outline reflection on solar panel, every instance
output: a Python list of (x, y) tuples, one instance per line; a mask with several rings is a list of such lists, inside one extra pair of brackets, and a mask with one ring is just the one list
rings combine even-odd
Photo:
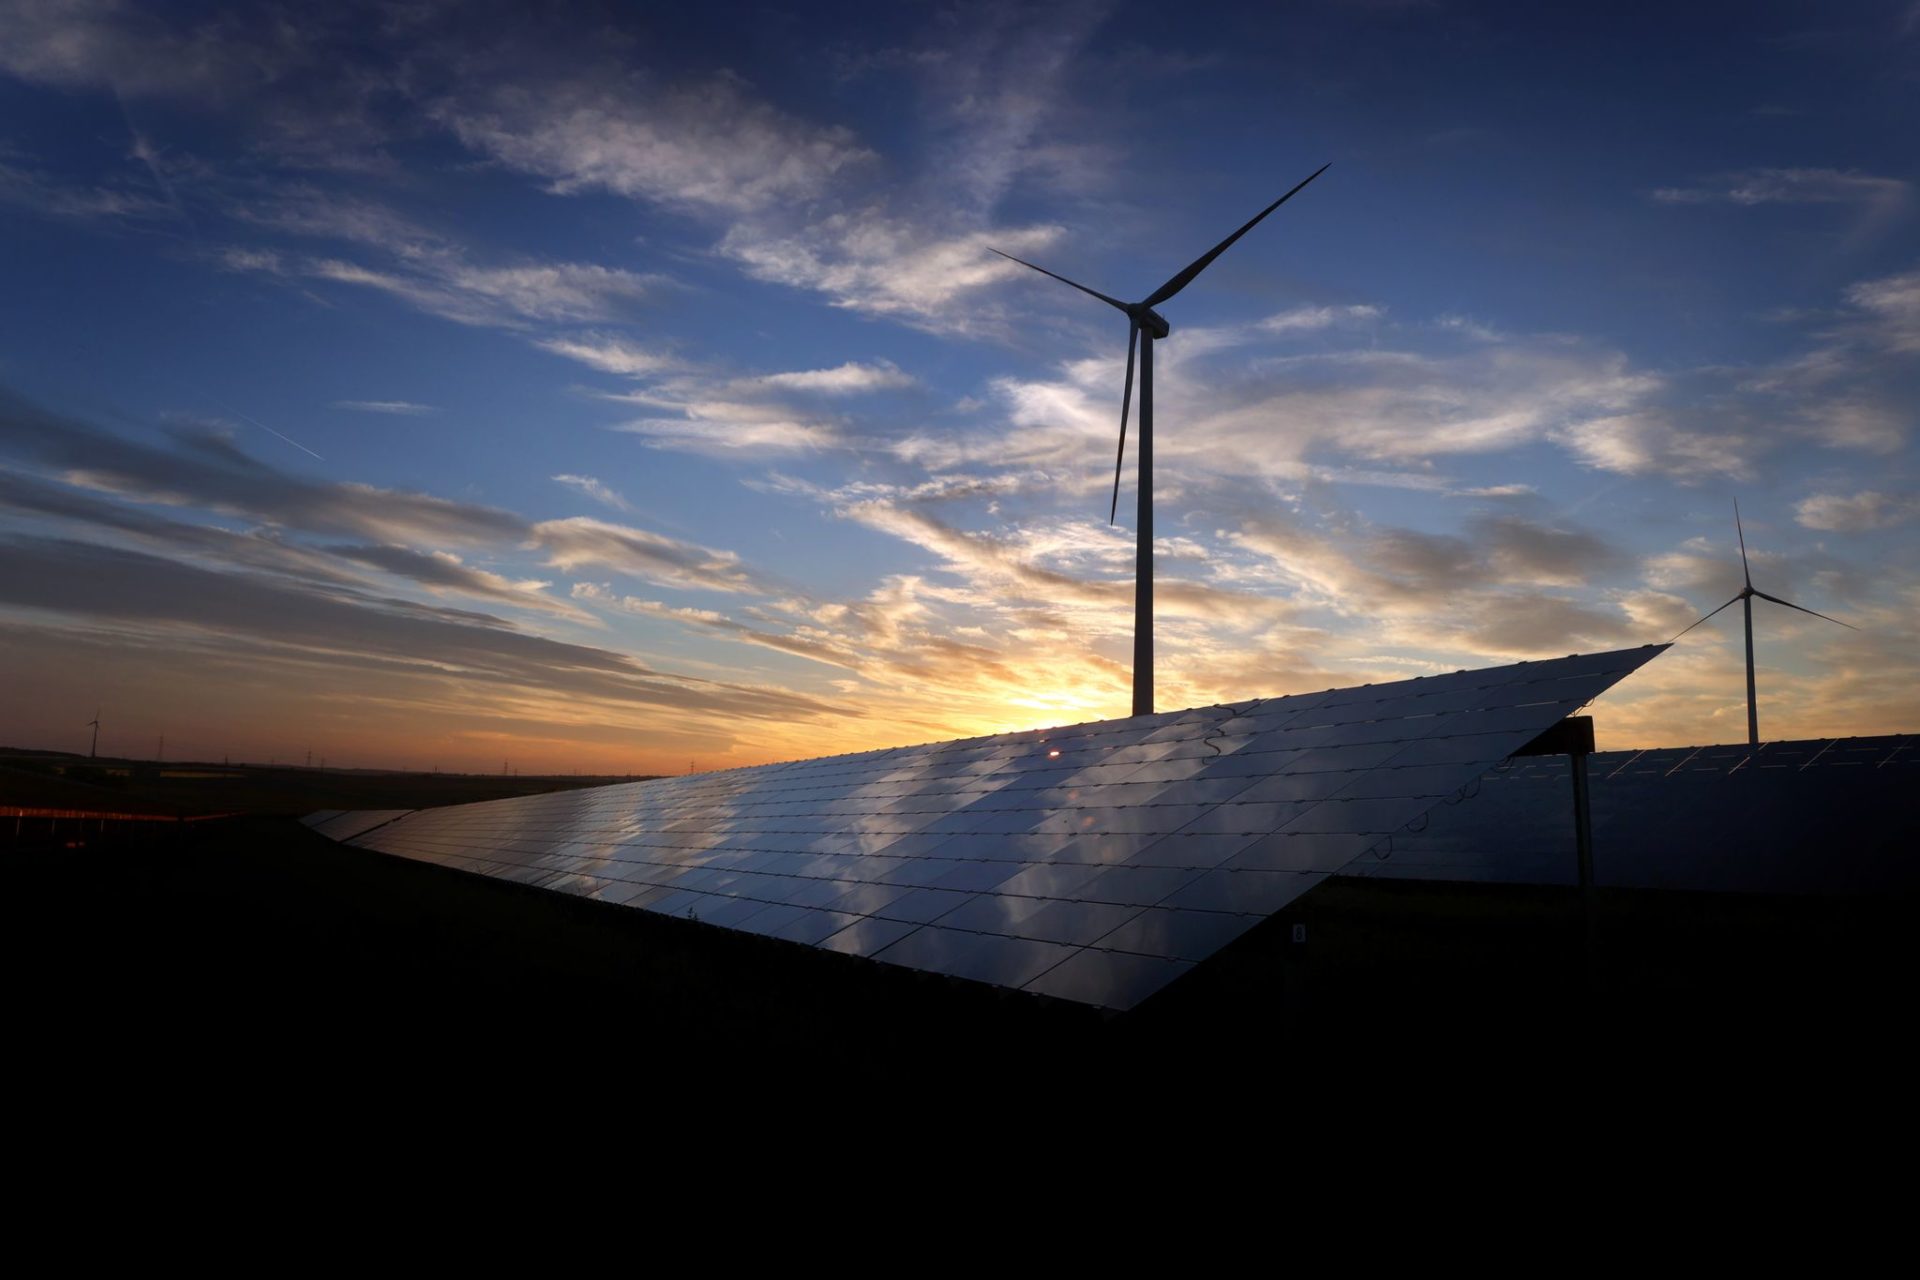
[(318, 811), (301, 820), (317, 832), (337, 841), (344, 841), (413, 812), (405, 809), (384, 810), (338, 811), (332, 810)]
[[(1595, 881), (1602, 886), (1742, 892), (1839, 893), (1920, 887), (1920, 858), (1915, 858), (1909, 806), (1920, 784), (1920, 737), (1882, 737), (1598, 753), (1589, 756)], [(1434, 806), (1423, 824), (1344, 870), (1344, 875), (1492, 883), (1573, 884), (1576, 876), (1570, 788), (1565, 757), (1520, 759), (1489, 773), (1457, 803)]]
[[(1395, 832), (1661, 651), (1651, 647), (1065, 727), (419, 811), (339, 837), (368, 849), (858, 956), (1115, 1009), (1132, 1007)], [(344, 830), (352, 814), (322, 818), (330, 832)]]

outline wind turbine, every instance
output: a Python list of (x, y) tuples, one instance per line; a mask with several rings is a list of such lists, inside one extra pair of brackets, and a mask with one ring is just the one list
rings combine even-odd
[(1329, 167), (1324, 165), (1138, 303), (1126, 303), (996, 249), (996, 254), (1072, 287), (1125, 313), (1129, 320), (1129, 337), (1114, 491), (1109, 523), (1116, 519), (1129, 406), (1132, 398), (1136, 341), (1140, 367), (1139, 462), (1132, 715), (1139, 716), (1153, 713), (1152, 566), (1152, 343), (1170, 336), (1170, 324), (1153, 309), (1174, 297), (1235, 242)]
[(1741, 551), (1744, 587), (1730, 599), (1705, 615), (1675, 636), (1675, 641), (1734, 603), (1743, 603), (1745, 627), (1747, 713), (1750, 746), (1759, 746), (1754, 656), (1752, 600), (1756, 597), (1856, 630), (1852, 625), (1758, 590), (1752, 585), (1737, 500), (1735, 500), (1736, 527)]
[(98, 731), (100, 726), (99, 711), (97, 708), (95, 718), (89, 724), (93, 731), (89, 759), (97, 758), (97, 751)]

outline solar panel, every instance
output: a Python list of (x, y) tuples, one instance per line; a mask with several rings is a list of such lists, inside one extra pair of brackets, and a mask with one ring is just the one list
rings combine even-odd
[(1117, 1010), (1129, 1009), (1426, 812), (1661, 651), (1650, 647), (1108, 721), (425, 810), (377, 819), (345, 835), (352, 813), (322, 818), (318, 829), (367, 849), (829, 950)]
[(405, 809), (348, 811), (324, 810), (307, 815), (301, 821), (319, 833), (338, 841), (343, 841), (413, 812)]
[[(1920, 777), (1920, 737), (1880, 737), (1594, 753), (1588, 757), (1595, 882), (1601, 886), (1722, 892), (1841, 893), (1912, 889), (1920, 884), (1920, 861), (1912, 857), (1911, 800)], [(1519, 759), (1490, 772), (1455, 802), (1436, 806), (1411, 830), (1342, 870), (1348, 876), (1488, 883), (1570, 885), (1577, 881), (1569, 777), (1564, 756)]]

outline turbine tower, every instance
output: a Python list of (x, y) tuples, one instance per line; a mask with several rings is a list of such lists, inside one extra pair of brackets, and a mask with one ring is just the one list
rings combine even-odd
[(1752, 600), (1756, 597), (1827, 620), (1852, 630), (1859, 628), (1758, 590), (1752, 584), (1737, 500), (1735, 500), (1736, 528), (1741, 551), (1744, 585), (1732, 598), (1703, 616), (1673, 638), (1677, 640), (1735, 602), (1743, 603), (1745, 626), (1746, 686), (1749, 746), (1759, 746), (1754, 655)]
[(88, 723), (92, 730), (92, 737), (89, 758), (93, 759), (97, 758), (97, 751), (98, 733), (100, 725), (99, 710), (97, 709), (95, 718)]
[(1152, 558), (1152, 348), (1154, 341), (1168, 337), (1171, 325), (1153, 309), (1174, 297), (1235, 242), (1329, 167), (1324, 165), (1138, 303), (1126, 303), (996, 249), (993, 253), (1068, 285), (1125, 313), (1129, 320), (1128, 348), (1113, 500), (1110, 510), (1110, 524), (1116, 517), (1129, 407), (1132, 399), (1136, 341), (1140, 367), (1139, 462), (1132, 715), (1139, 716), (1153, 713)]

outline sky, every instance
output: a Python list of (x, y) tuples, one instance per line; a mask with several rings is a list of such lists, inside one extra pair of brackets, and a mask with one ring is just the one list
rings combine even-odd
[[(1755, 602), (1763, 738), (1920, 731), (1920, 500), (1912, 442), (1920, 404), (1920, 2), (1552, 6), (1432, 2), (572, 5), (536, 13), (485, 3), (278, 5), (0, 2), (0, 744), (84, 751), (97, 708), (102, 753), (167, 757), (524, 772), (684, 772), (1118, 716), (1130, 709), (1133, 444), (1115, 526), (1108, 523), (1126, 336), (1123, 316), (988, 252), (999, 248), (1123, 298), (1141, 297), (1310, 172), (1332, 166), (1169, 303), (1155, 369), (1157, 680), (1160, 710), (1664, 641), (1739, 590), (1738, 499), (1757, 587), (1858, 628)], [(1740, 609), (1703, 625), (1593, 708), (1602, 749), (1745, 740)]]

